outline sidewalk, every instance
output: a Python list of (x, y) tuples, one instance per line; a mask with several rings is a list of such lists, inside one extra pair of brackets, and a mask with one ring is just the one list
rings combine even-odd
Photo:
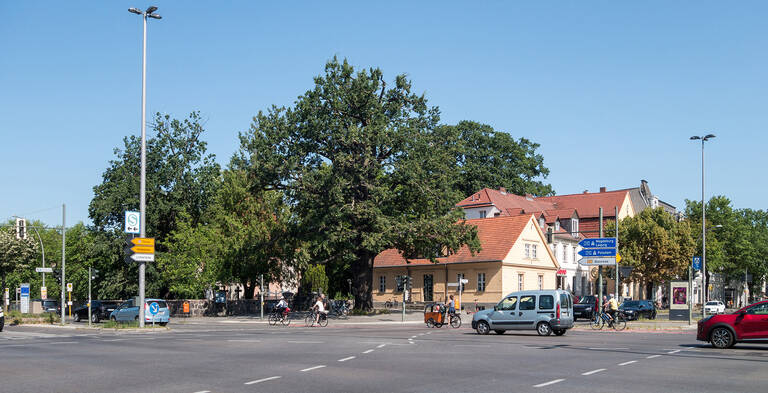
[[(643, 320), (639, 321), (628, 321), (627, 324), (626, 331), (632, 331), (643, 332), (656, 331), (660, 332), (669, 331), (695, 331), (697, 328), (697, 322), (694, 320), (689, 326), (687, 321), (652, 320)], [(583, 331), (592, 330), (588, 321), (578, 321), (574, 327), (574, 330), (581, 330)]]
[[(346, 318), (339, 318), (333, 315), (329, 315), (329, 321), (335, 325), (365, 325), (388, 324), (423, 324), (423, 312), (417, 311), (406, 311), (405, 322), (403, 322), (401, 311), (394, 311), (388, 314), (382, 314), (358, 316), (350, 315)], [(263, 320), (258, 316), (239, 316), (217, 317), (204, 317), (172, 318), (172, 324), (197, 324), (210, 323), (233, 324), (268, 324), (266, 312)], [(306, 314), (303, 312), (295, 312), (291, 314), (291, 323), (302, 323)], [(472, 316), (471, 315), (462, 315), (463, 321), (467, 322), (471, 320)]]

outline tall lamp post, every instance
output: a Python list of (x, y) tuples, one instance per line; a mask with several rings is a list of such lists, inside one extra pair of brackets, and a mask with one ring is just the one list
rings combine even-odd
[[(140, 190), (140, 237), (146, 237), (146, 205), (145, 201), (146, 183), (146, 133), (145, 129), (146, 121), (146, 61), (147, 27), (147, 18), (162, 19), (160, 15), (153, 13), (159, 8), (155, 6), (150, 6), (144, 11), (134, 8), (129, 8), (129, 12), (142, 16), (143, 22), (143, 43), (142, 66), (142, 92), (141, 115), (141, 167)], [(145, 327), (145, 312), (144, 308), (145, 288), (145, 278), (146, 262), (140, 260), (139, 265), (139, 327)]]
[(705, 186), (704, 143), (705, 142), (710, 139), (715, 138), (715, 134), (708, 134), (704, 136), (694, 136), (690, 137), (690, 140), (701, 140), (701, 157), (702, 163), (701, 168), (702, 178), (701, 176), (702, 192), (702, 302), (702, 316), (705, 317), (706, 313), (704, 305), (708, 299), (707, 294), (706, 258), (706, 215)]

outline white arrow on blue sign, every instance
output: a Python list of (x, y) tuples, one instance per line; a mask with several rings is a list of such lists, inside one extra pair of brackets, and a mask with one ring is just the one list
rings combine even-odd
[(586, 257), (616, 257), (616, 248), (594, 248), (592, 249), (583, 249), (578, 252), (579, 255)]
[(156, 315), (159, 311), (159, 304), (156, 302), (152, 302), (149, 306), (149, 311), (152, 315)]
[(609, 238), (592, 238), (584, 239), (578, 243), (582, 248), (616, 248), (616, 238), (613, 237)]
[(692, 266), (693, 270), (700, 270), (701, 268), (701, 257), (699, 256), (694, 256), (692, 259)]

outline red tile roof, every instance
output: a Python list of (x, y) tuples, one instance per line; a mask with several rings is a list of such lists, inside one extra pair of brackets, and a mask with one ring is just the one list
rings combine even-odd
[(614, 207), (621, 207), (628, 193), (628, 190), (610, 191), (594, 193), (588, 193), (564, 195), (545, 197), (537, 197), (536, 201), (551, 203), (558, 209), (567, 208), (571, 208), (576, 210), (580, 218), (599, 217), (599, 207), (603, 207), (603, 213), (604, 217), (614, 217)]
[[(507, 255), (532, 217), (531, 215), (520, 215), (509, 217), (501, 217), (467, 220), (468, 224), (477, 226), (479, 239), (483, 249), (474, 255), (471, 254), (467, 246), (462, 247), (458, 252), (447, 257), (437, 259), (438, 264), (445, 264), (475, 262), (485, 262), (502, 261)], [(374, 267), (381, 267), (415, 265), (434, 265), (429, 259), (412, 259), (409, 264), (397, 249), (388, 249), (377, 255), (374, 261)]]

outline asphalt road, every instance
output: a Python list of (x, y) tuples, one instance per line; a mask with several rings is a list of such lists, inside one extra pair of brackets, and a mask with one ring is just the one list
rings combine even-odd
[(695, 340), (693, 331), (665, 333), (570, 331), (563, 337), (539, 337), (533, 332), (480, 336), (470, 330), (465, 316), (465, 327), (432, 329), (417, 324), (343, 325), (332, 320), (330, 326), (309, 328), (297, 324), (287, 327), (272, 327), (253, 321), (203, 322), (195, 324), (170, 324), (171, 330), (160, 332), (101, 332), (51, 328), (7, 327), (0, 335), (0, 392), (440, 392), (752, 392), (765, 391), (768, 384), (768, 345), (739, 345), (729, 350), (717, 350)]

